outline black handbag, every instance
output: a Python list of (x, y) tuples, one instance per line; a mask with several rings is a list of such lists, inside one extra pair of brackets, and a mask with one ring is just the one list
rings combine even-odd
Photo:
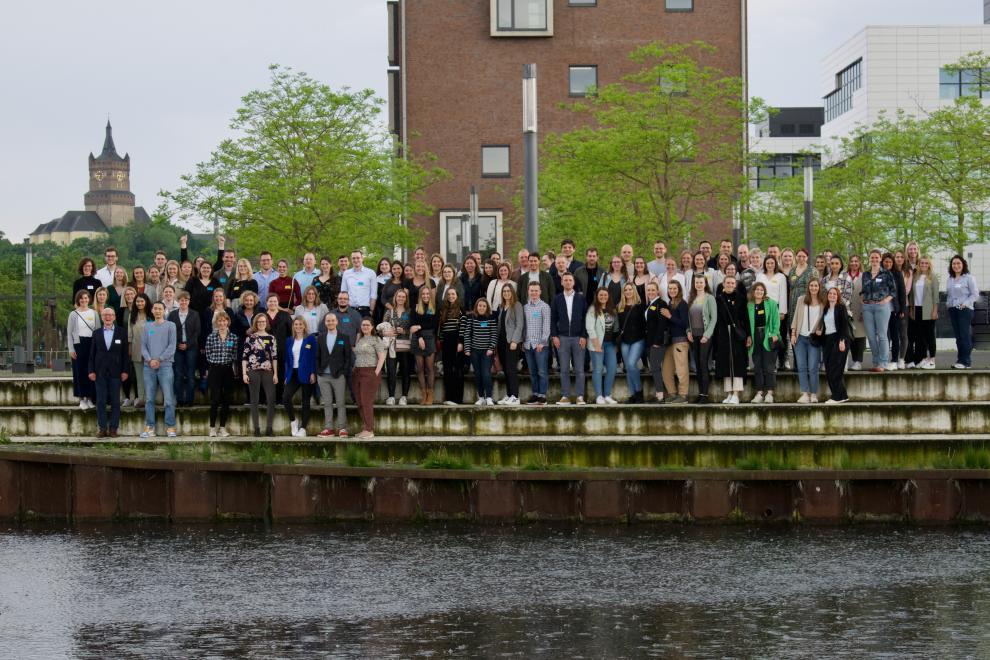
[[(810, 328), (810, 311), (809, 306), (806, 305), (806, 323), (809, 327), (809, 331), (808, 340), (811, 346), (818, 348), (822, 347), (822, 339), (821, 335), (816, 334), (814, 330)], [(824, 314), (824, 309), (822, 313)]]

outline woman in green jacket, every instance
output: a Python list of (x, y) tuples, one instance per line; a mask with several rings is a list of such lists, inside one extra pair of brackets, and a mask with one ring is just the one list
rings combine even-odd
[(773, 403), (773, 390), (775, 389), (777, 345), (780, 339), (780, 319), (777, 302), (767, 296), (767, 290), (762, 282), (757, 282), (752, 289), (747, 307), (750, 327), (750, 336), (747, 343), (753, 362), (755, 388), (757, 391), (751, 403)]

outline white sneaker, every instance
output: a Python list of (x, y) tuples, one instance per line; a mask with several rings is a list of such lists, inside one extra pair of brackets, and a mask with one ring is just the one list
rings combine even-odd
[(87, 410), (88, 408), (87, 404), (85, 399), (81, 399), (79, 403), (79, 406), (80, 410)]
[(929, 370), (937, 368), (935, 363), (934, 360), (927, 360), (922, 362), (920, 366), (921, 369)]
[(300, 426), (295, 434), (295, 437), (305, 437), (307, 436), (305, 428), (301, 427)]
[(576, 400), (576, 405), (586, 405), (586, 402), (584, 398), (579, 396)]
[(798, 400), (797, 401), (798, 404), (805, 404), (809, 403), (810, 399), (810, 397), (808, 393), (802, 393)]
[(771, 404), (774, 403), (774, 399), (773, 394), (772, 392), (768, 392), (764, 397), (763, 402), (767, 404)]
[(129, 407), (132, 405), (132, 401), (130, 398), (126, 398), (121, 401), (121, 407)]
[(810, 397), (810, 403), (817, 403), (819, 402), (818, 395), (816, 394), (811, 394)]
[(225, 438), (230, 437), (230, 433), (227, 431), (225, 427), (220, 427), (217, 432), (217, 436), (221, 438)]
[(444, 403), (444, 405), (451, 406), (455, 406), (459, 405), (457, 403), (450, 400), (446, 400)]
[(784, 365), (784, 370), (791, 370), (792, 368), (792, 363), (790, 358), (788, 357), (789, 358), (785, 358)]
[(600, 395), (596, 397), (595, 401), (596, 405), (605, 405), (606, 401), (604, 397)]
[(895, 362), (890, 362), (885, 365), (885, 370), (888, 371), (896, 371), (898, 368), (898, 364)]
[(914, 362), (910, 362), (908, 363), (907, 363), (903, 366), (900, 368), (907, 369), (915, 369), (918, 365), (917, 366)]
[(217, 431), (216, 427), (210, 427), (208, 434), (208, 437), (217, 437)]
[(751, 403), (758, 404), (764, 403), (765, 400), (763, 392), (757, 392), (753, 399), (752, 398)]
[(396, 404), (396, 400), (395, 397), (390, 396), (386, 399), (385, 403), (386, 405), (391, 406)]
[(296, 420), (292, 420), (290, 423), (290, 435), (292, 436), (296, 436), (298, 431), (298, 424)]
[(732, 394), (726, 402), (727, 403), (731, 405), (738, 405), (740, 404), (740, 400), (737, 394)]
[(619, 402), (610, 396), (606, 396), (605, 398), (605, 402), (609, 405), (617, 405), (618, 403)]
[(862, 363), (857, 361), (853, 361), (850, 367), (851, 372), (852, 371), (861, 371), (862, 369)]
[(515, 396), (511, 396), (505, 405), (508, 406), (518, 406), (521, 404), (520, 403), (519, 399)]
[(492, 397), (486, 397), (485, 402), (486, 406), (494, 406), (495, 404)]
[(475, 403), (474, 405), (479, 406), (485, 406), (487, 401), (483, 398), (479, 398)]
[(900, 369), (904, 369), (906, 368), (904, 359), (901, 359), (897, 361), (897, 367)]
[(726, 404), (730, 403), (730, 401), (733, 395), (730, 391), (722, 401), (721, 404)]
[(966, 369), (970, 368), (966, 366), (961, 363), (957, 363), (953, 365), (953, 368), (958, 369)]
[(406, 406), (407, 404), (407, 397), (405, 396), (400, 396), (399, 400), (398, 401), (398, 405), (402, 406)]

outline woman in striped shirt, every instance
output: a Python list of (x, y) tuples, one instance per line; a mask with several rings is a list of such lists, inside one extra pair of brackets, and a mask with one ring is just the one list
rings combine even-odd
[(473, 314), (468, 315), (461, 327), (461, 342), (464, 347), (464, 354), (471, 360), (478, 397), (475, 406), (494, 405), (491, 371), (491, 364), (496, 345), (498, 329), (497, 319), (491, 312), (487, 299), (482, 297), (475, 302)]

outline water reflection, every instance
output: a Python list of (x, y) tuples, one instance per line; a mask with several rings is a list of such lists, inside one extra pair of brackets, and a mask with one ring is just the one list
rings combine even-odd
[(243, 526), (30, 528), (0, 530), (0, 657), (413, 657), (426, 656), (541, 657), (858, 656), (990, 656), (990, 535), (980, 529), (687, 527), (671, 526), (610, 527), (532, 526), (525, 527), (405, 526), (257, 527)]

